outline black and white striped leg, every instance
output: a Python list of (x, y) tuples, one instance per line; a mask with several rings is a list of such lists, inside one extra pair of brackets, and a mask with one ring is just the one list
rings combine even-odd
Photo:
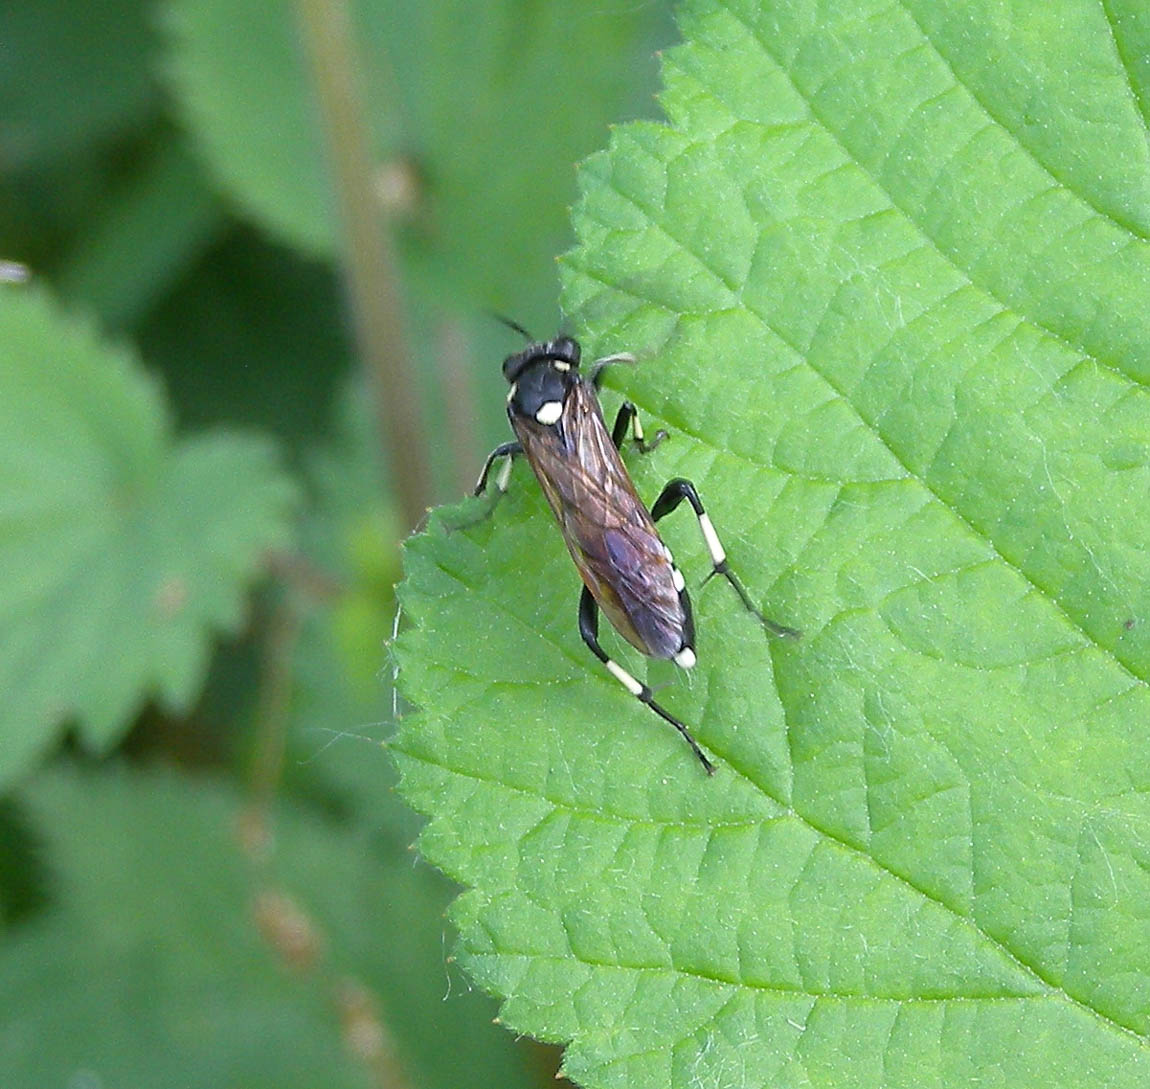
[(661, 428), (649, 442), (645, 440), (636, 405), (626, 400), (620, 407), (613, 426), (612, 437), (615, 446), (621, 450), (629, 429), (639, 451), (645, 454), (655, 449), (669, 434)]
[(771, 634), (782, 637), (801, 638), (801, 631), (777, 623), (764, 616), (752, 601), (741, 582), (729, 566), (724, 549), (692, 483), (684, 478), (675, 478), (666, 485), (651, 509), (653, 519), (657, 521), (677, 508), (684, 499), (689, 502), (695, 513), (714, 567), (708, 578), (721, 574), (735, 590), (745, 608), (755, 616)]
[(492, 515), (498, 502), (507, 491), (514, 458), (523, 454), (522, 445), (516, 440), (499, 445), (487, 457), (473, 493), (477, 497), (486, 492), (489, 478), (494, 463), (501, 457), (506, 459), (495, 481), (496, 491), (491, 501), (483, 512), (475, 517), (458, 522), (448, 527), (449, 532), (469, 528), (484, 521)]
[(585, 643), (613, 676), (633, 695), (663, 719), (677, 729), (686, 741), (709, 775), (714, 773), (714, 766), (702, 751), (686, 726), (655, 701), (651, 690), (647, 685), (639, 681), (606, 654), (598, 640), (598, 607), (589, 590), (585, 586), (580, 597), (579, 616), (579, 630)]
[(508, 458), (498, 477), (496, 484), (499, 495), (506, 493), (512, 464), (515, 457), (521, 455), (523, 451), (521, 444), (517, 441), (510, 441), (502, 444), (494, 449), (487, 457), (473, 493), (477, 497), (486, 491), (489, 474), (496, 460), (502, 457)]

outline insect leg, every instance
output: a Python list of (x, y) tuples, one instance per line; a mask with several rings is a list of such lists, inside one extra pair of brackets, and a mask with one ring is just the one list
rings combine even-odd
[(662, 718), (676, 728), (687, 742), (709, 775), (714, 773), (714, 766), (705, 755), (685, 725), (660, 706), (654, 699), (650, 688), (636, 679), (605, 653), (598, 641), (598, 607), (588, 588), (584, 587), (581, 595), (579, 609), (579, 630), (585, 643), (608, 670), (628, 691)]
[(633, 364), (637, 361), (633, 354), (626, 352), (622, 352), (598, 359), (591, 364), (587, 372), (587, 377), (592, 383), (597, 391), (601, 388), (602, 376), (606, 368), (613, 364), (620, 363)]
[(499, 500), (507, 491), (513, 459), (523, 453), (521, 445), (517, 440), (500, 445), (491, 452), (486, 459), (473, 494), (477, 497), (486, 491), (489, 476), (493, 465), (498, 458), (505, 456), (506, 460), (496, 480), (496, 492), (492, 500), (481, 514), (452, 524), (447, 527), (448, 533), (472, 527), (487, 519), (492, 515)]
[(502, 495), (507, 489), (510, 469), (513, 459), (523, 453), (521, 444), (517, 441), (511, 441), (496, 447), (487, 457), (473, 493), (477, 497), (486, 491), (488, 477), (493, 464), (499, 458), (504, 456), (508, 459), (497, 481), (498, 494)]
[(717, 574), (722, 575), (735, 590), (746, 609), (758, 618), (765, 628), (774, 635), (798, 639), (802, 634), (798, 630), (781, 625), (765, 617), (754, 604), (739, 579), (730, 568), (724, 549), (692, 483), (682, 478), (675, 478), (666, 485), (651, 509), (652, 518), (657, 521), (677, 508), (684, 499), (689, 502), (695, 513), (712, 561), (713, 569), (709, 578)]
[(640, 452), (647, 453), (656, 448), (669, 434), (663, 429), (658, 430), (652, 440), (646, 442), (636, 406), (631, 402), (626, 400), (620, 407), (613, 426), (612, 439), (616, 447), (621, 449), (629, 427), (633, 438)]

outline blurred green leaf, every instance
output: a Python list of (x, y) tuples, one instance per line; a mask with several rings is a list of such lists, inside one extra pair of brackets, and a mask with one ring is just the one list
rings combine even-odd
[[(353, 379), (342, 392), (328, 438), (310, 451), (304, 476), (312, 501), (301, 527), (300, 549), (311, 567), (293, 579), (301, 606), (308, 602), (292, 666), (294, 694), (285, 773), (287, 793), (317, 804), (359, 833), (369, 829), (374, 850), (396, 861), (388, 872), (388, 904), (412, 898), (412, 917), (392, 918), (376, 927), (376, 933), (402, 933), (406, 979), (395, 983), (396, 1014), (421, 1041), (427, 1063), (445, 1085), (513, 1085), (525, 1082), (525, 1073), (511, 1074), (531, 1052), (505, 1035), (491, 1036), (494, 1006), (476, 993), (462, 1008), (456, 1004), (457, 968), (443, 966), (447, 950), (443, 914), (458, 888), (430, 868), (411, 864), (410, 846), (422, 822), (394, 792), (396, 773), (384, 745), (394, 730), (390, 662), (384, 651), (396, 610), (393, 587), (399, 575), (395, 516), (380, 493), (381, 459), (372, 410), (361, 381)], [(487, 1058), (462, 1059), (472, 1040), (498, 1052)], [(443, 1038), (452, 1040), (451, 1048), (440, 1047)]]
[(106, 195), (97, 215), (85, 222), (54, 279), (54, 287), (69, 304), (90, 307), (99, 316), (102, 327), (118, 330), (139, 320), (223, 231), (224, 216), (181, 137), (170, 134), (159, 141), (114, 192)]
[(396, 773), (382, 746), (393, 730), (391, 669), (385, 653), (397, 608), (393, 588), (399, 577), (398, 530), (393, 511), (381, 493), (382, 462), (370, 400), (360, 380), (352, 380), (341, 393), (329, 438), (308, 452), (306, 479), (313, 501), (301, 528), (301, 549), (313, 567), (300, 581), (310, 580), (312, 607), (307, 610), (296, 653), (293, 674), (295, 686), (288, 772), (292, 787), (336, 796), (338, 807), (350, 806), (357, 819), (389, 828), (395, 844), (408, 845), (418, 832), (417, 819), (393, 792)]
[(174, 441), (159, 392), (128, 352), (103, 344), (91, 328), (57, 311), (45, 293), (11, 288), (0, 299), (0, 585), (0, 684), (6, 696), (0, 709), (0, 781), (9, 782), (28, 768), (65, 723), (76, 722), (86, 743), (103, 749), (118, 739), (143, 701), (154, 696), (171, 708), (187, 708), (202, 683), (213, 631), (236, 629), (243, 616), (244, 591), (256, 576), (263, 551), (288, 543), (287, 515), (294, 489), (278, 468), (274, 450), (262, 439), (221, 432)]
[(68, 0), (39, 0), (35, 3), (9, 3), (0, 8), (0, 41), (3, 45), (0, 81), (0, 170), (35, 167), (129, 132), (157, 109), (159, 96), (148, 55), (153, 43), (149, 22), (152, 0), (88, 0), (80, 5)]
[[(424, 966), (442, 957), (442, 880), (371, 837), (351, 834), (287, 807), (276, 818), (275, 849), (267, 869), (253, 870), (237, 847), (238, 798), (219, 783), (114, 768), (97, 774), (46, 773), (18, 796), (41, 829), (56, 902), (53, 912), (9, 935), (0, 950), (0, 1085), (13, 1089), (69, 1084), (204, 1086), (379, 1086), (343, 1038), (355, 1013), (345, 1005), (350, 986), (366, 992), (381, 1014), (392, 1066), (403, 1071), (404, 1084), (429, 1088), (526, 1084), (521, 1059), (484, 1013), (485, 1001)], [(277, 933), (266, 914), (276, 907), (300, 923), (293, 957), (263, 937)]]
[[(468, 968), (505, 1001), (501, 1017), (514, 1030), (570, 1043), (564, 1069), (586, 1086), (918, 1086), (1143, 1087), (1150, 1079), (1150, 868), (1146, 864), (1150, 753), (1150, 399), (1150, 292), (1144, 66), (1150, 23), (1129, 3), (1103, 10), (1078, 0), (1039, 5), (693, 0), (684, 17), (685, 44), (665, 59), (667, 126), (628, 125), (585, 168), (576, 224), (582, 246), (565, 261), (567, 303), (601, 351), (639, 349), (646, 362), (611, 376), (672, 439), (635, 466), (640, 493), (650, 499), (670, 475), (694, 478), (737, 567), (770, 616), (805, 629), (800, 644), (769, 642), (718, 579), (696, 596), (700, 667), (661, 695), (721, 764), (708, 781), (678, 737), (622, 691), (580, 644), (575, 622), (578, 581), (524, 466), (494, 520), (448, 537), (438, 522), (407, 546), (401, 680), (422, 711), (405, 722), (396, 743), (407, 796), (433, 819), (420, 841), (429, 857), (471, 888), (454, 908)], [(688, 515), (667, 520), (667, 539), (689, 578), (708, 564)]]
[[(660, 5), (583, 6), (556, 0), (476, 5), (460, 0), (426, 4), (365, 0), (354, 5), (367, 115), (373, 125), (379, 160), (385, 167), (400, 160), (413, 165), (424, 211), (409, 236), (409, 254), (429, 263), (439, 281), (488, 304), (521, 299), (524, 292), (551, 292), (554, 253), (569, 238), (564, 214), (575, 193), (573, 162), (600, 144), (608, 122), (652, 82), (653, 70), (642, 47), (662, 18)], [(251, 0), (172, 0), (167, 8), (172, 86), (215, 174), (249, 213), (291, 244), (326, 257), (336, 251), (331, 192), (307, 69), (290, 7)]]
[(232, 229), (152, 312), (139, 334), (141, 355), (161, 369), (181, 426), (201, 427), (218, 423), (268, 430), (285, 447), (288, 458), (294, 461), (329, 425), (332, 401), (350, 361), (340, 287), (329, 265), (303, 259), (250, 229)]

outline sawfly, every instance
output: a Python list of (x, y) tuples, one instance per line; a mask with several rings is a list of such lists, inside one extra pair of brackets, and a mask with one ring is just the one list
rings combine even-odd
[(653, 449), (667, 434), (661, 431), (649, 442), (645, 440), (635, 405), (625, 400), (608, 432), (597, 395), (604, 368), (613, 363), (635, 361), (626, 353), (595, 360), (585, 375), (580, 373), (581, 345), (569, 335), (538, 343), (516, 323), (501, 319), (532, 343), (504, 359), (503, 374), (509, 384), (507, 411), (516, 439), (498, 446), (486, 459), (474, 495), (484, 494), (493, 465), (505, 458), (496, 482), (496, 501), (507, 490), (513, 459), (524, 456), (535, 473), (584, 584), (577, 613), (580, 635), (591, 651), (631, 694), (679, 731), (709, 775), (715, 768), (685, 725), (655, 700), (652, 691), (603, 651), (598, 635), (600, 610), (627, 642), (649, 657), (670, 660), (685, 670), (696, 665), (694, 620), (685, 581), (654, 524), (686, 500), (694, 511), (712, 563), (711, 576), (722, 575), (733, 588), (746, 609), (773, 635), (797, 638), (801, 633), (767, 619), (756, 607), (729, 564), (721, 542), (692, 482), (679, 477), (668, 482), (650, 510), (642, 503), (619, 452), (629, 433), (642, 453)]

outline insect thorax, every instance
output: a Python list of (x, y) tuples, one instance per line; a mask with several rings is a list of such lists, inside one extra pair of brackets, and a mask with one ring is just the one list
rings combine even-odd
[(562, 364), (549, 359), (542, 359), (523, 370), (511, 386), (508, 398), (508, 415), (528, 418), (542, 424), (555, 424), (561, 415), (568, 390), (574, 378), (573, 374), (560, 369)]

